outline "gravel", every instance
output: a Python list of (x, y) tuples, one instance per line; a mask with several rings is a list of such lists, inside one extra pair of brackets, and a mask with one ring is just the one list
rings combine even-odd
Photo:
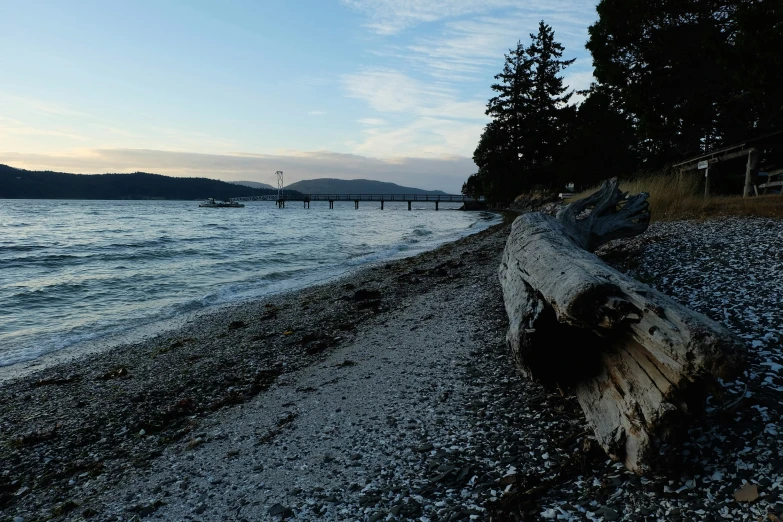
[[(502, 225), (424, 255), (371, 269), (335, 283), (201, 317), (181, 330), (0, 385), (0, 520), (73, 519), (118, 520), (547, 520), (755, 520), (783, 512), (783, 478), (781, 382), (783, 326), (781, 270), (783, 262), (783, 221), (735, 219), (700, 223), (653, 224), (645, 235), (608, 246), (601, 254), (609, 262), (731, 328), (744, 338), (752, 350), (747, 371), (739, 381), (720, 383), (708, 401), (708, 414), (692, 426), (689, 442), (679, 449), (681, 466), (659, 475), (637, 477), (610, 460), (596, 446), (575, 399), (554, 394), (517, 376), (503, 342), (507, 325), (496, 272), (508, 228)], [(733, 494), (746, 483), (757, 485), (758, 500), (738, 503)]]

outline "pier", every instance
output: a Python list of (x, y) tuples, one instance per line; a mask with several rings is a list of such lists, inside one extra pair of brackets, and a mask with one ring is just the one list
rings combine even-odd
[(251, 196), (231, 198), (230, 202), (269, 201), (276, 201), (278, 208), (285, 208), (286, 201), (302, 201), (304, 208), (310, 208), (310, 201), (328, 201), (330, 210), (334, 208), (334, 203), (338, 201), (354, 201), (354, 208), (358, 210), (360, 202), (380, 202), (380, 207), (383, 211), (385, 202), (407, 202), (408, 210), (412, 210), (412, 203), (417, 202), (430, 202), (434, 203), (435, 210), (439, 210), (439, 203), (446, 202), (464, 203), (478, 201), (470, 196), (448, 194), (444, 195), (402, 194), (275, 194), (269, 195)]

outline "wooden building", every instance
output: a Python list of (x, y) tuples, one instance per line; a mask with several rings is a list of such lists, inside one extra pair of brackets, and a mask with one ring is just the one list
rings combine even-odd
[(783, 193), (783, 131), (775, 133), (745, 141), (745, 142), (722, 148), (694, 157), (673, 165), (673, 169), (682, 173), (697, 170), (704, 172), (705, 186), (705, 197), (712, 193), (725, 194), (737, 194), (741, 186), (743, 197), (773, 192)]

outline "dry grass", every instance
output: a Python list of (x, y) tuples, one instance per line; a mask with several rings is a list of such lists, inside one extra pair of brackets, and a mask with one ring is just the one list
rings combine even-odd
[[(649, 198), (652, 221), (669, 221), (687, 219), (705, 219), (724, 216), (753, 216), (783, 218), (783, 197), (777, 194), (745, 198), (738, 196), (715, 196), (704, 198), (701, 176), (650, 174), (621, 182), (620, 189), (631, 194), (646, 192), (650, 194)], [(573, 196), (573, 200), (584, 198), (595, 191), (597, 187)]]

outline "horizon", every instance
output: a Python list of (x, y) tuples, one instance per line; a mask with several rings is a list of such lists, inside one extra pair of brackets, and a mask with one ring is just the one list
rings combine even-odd
[(484, 113), (494, 75), (502, 71), (504, 56), (518, 41), (527, 42), (541, 18), (552, 26), (568, 57), (577, 60), (563, 75), (572, 90), (587, 88), (592, 78), (592, 61), (584, 47), (588, 26), (596, 20), (595, 4), (563, 0), (545, 4), (536, 0), (521, 4), (507, 0), (428, 0), (414, 4), (403, 0), (348, 0), (257, 5), (251, 2), (216, 6), (144, 1), (127, 7), (86, 0), (62, 5), (51, 0), (7, 6), (0, 24), (15, 52), (0, 53), (5, 82), (0, 91), (0, 163), (28, 170), (48, 170), (81, 174), (147, 172), (173, 176), (268, 183), (278, 169), (285, 172), (288, 183), (315, 178), (366, 179), (456, 194), (476, 168), (471, 157), (488, 117)]

